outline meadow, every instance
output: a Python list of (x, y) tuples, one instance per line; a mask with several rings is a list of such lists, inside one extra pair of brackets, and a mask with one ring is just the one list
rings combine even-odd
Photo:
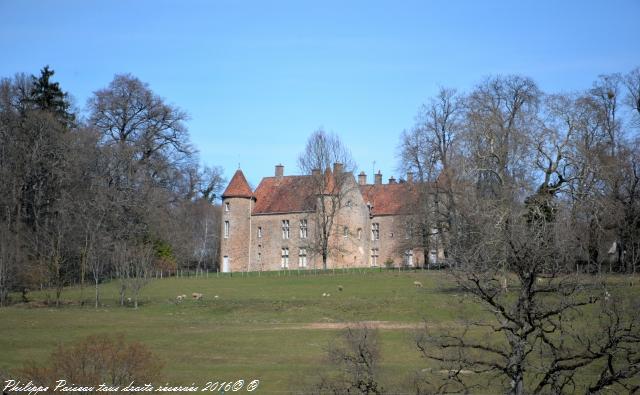
[[(414, 372), (431, 367), (431, 363), (422, 359), (415, 345), (415, 338), (424, 322), (443, 331), (460, 328), (469, 320), (485, 320), (490, 316), (477, 303), (461, 294), (445, 273), (436, 271), (401, 272), (364, 270), (299, 276), (293, 271), (286, 275), (215, 276), (154, 279), (142, 290), (139, 309), (118, 306), (117, 285), (115, 281), (101, 285), (102, 307), (95, 309), (92, 304), (93, 288), (86, 288), (82, 297), (80, 287), (66, 289), (62, 298), (69, 303), (57, 308), (20, 304), (0, 309), (0, 371), (10, 372), (30, 360), (44, 361), (59, 343), (67, 343), (92, 334), (123, 333), (127, 339), (143, 342), (165, 362), (163, 376), (166, 383), (188, 385), (194, 383), (201, 386), (208, 381), (260, 380), (259, 393), (284, 393), (306, 387), (327, 366), (326, 349), (346, 327), (362, 321), (375, 321), (380, 330), (381, 370), (384, 383), (400, 391), (406, 390)], [(192, 292), (203, 293), (203, 300), (191, 300)], [(177, 304), (176, 295), (187, 294), (187, 300)], [(31, 296), (35, 301), (44, 295), (34, 292)], [(414, 287), (414, 281), (420, 281), (424, 287)]]

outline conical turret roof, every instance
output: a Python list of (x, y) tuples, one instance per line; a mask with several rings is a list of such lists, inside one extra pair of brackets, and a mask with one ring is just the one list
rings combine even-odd
[(238, 197), (241, 198), (253, 198), (253, 193), (242, 171), (238, 169), (233, 176), (222, 196), (224, 198)]

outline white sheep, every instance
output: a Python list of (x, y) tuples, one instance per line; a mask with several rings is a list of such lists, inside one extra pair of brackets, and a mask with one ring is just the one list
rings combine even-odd
[(198, 293), (194, 292), (193, 294), (192, 292), (192, 298), (195, 300), (201, 300), (203, 296), (203, 294), (202, 293)]
[(176, 297), (176, 301), (179, 303), (181, 303), (182, 302), (184, 298), (183, 299), (183, 295), (179, 295)]
[(413, 283), (416, 288), (422, 288), (423, 286), (423, 284), (419, 281), (414, 281), (414, 283)]

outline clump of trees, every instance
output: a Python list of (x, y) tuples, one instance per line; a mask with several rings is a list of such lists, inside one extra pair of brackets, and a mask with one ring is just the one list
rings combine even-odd
[(471, 392), (498, 391), (512, 394), (535, 393), (597, 393), (609, 387), (617, 391), (639, 391), (637, 376), (640, 372), (640, 328), (636, 304), (624, 289), (599, 276), (583, 276), (607, 272), (635, 274), (638, 270), (640, 243), (640, 163), (639, 110), (640, 68), (625, 75), (615, 74), (599, 77), (588, 90), (567, 94), (545, 94), (531, 79), (520, 76), (502, 76), (487, 78), (466, 94), (443, 88), (420, 112), (417, 126), (402, 135), (400, 149), (404, 169), (415, 172), (423, 183), (422, 208), (414, 213), (417, 234), (427, 234), (441, 245), (459, 287), (487, 309), (491, 319), (445, 333), (428, 331), (418, 340), (418, 347), (427, 359), (438, 362), (448, 374), (440, 380), (432, 380), (429, 392)]
[(28, 290), (40, 288), (54, 291), (55, 304), (60, 305), (63, 287), (72, 283), (93, 284), (95, 289), (95, 307), (99, 305), (99, 284), (107, 278), (118, 278), (121, 284), (121, 304), (125, 303), (125, 292), (131, 292), (136, 304), (139, 291), (153, 273), (178, 267), (188, 267), (203, 270), (216, 264), (219, 243), (217, 234), (219, 215), (214, 200), (224, 181), (221, 167), (201, 168), (197, 153), (190, 143), (186, 126), (187, 114), (155, 94), (148, 85), (129, 74), (116, 75), (108, 86), (95, 92), (88, 102), (86, 112), (81, 112), (73, 107), (69, 97), (53, 79), (54, 71), (45, 66), (39, 77), (22, 74), (0, 80), (0, 210), (0, 306), (9, 303), (9, 292), (21, 292), (23, 301), (28, 301)]

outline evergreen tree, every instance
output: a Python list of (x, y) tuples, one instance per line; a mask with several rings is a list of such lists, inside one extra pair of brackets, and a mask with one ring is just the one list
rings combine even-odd
[(56, 72), (50, 69), (48, 65), (41, 69), (41, 77), (31, 76), (33, 82), (29, 102), (33, 104), (35, 108), (43, 111), (47, 111), (55, 114), (58, 119), (68, 127), (75, 121), (75, 115), (70, 110), (70, 105), (67, 93), (61, 90), (58, 82), (52, 82), (51, 78)]

